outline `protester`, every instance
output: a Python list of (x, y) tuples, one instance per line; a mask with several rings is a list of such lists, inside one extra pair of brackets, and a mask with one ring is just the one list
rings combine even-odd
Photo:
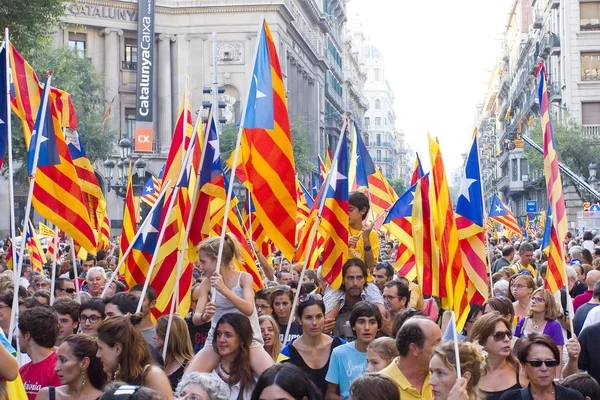
[(163, 370), (155, 364), (142, 333), (135, 327), (142, 321), (143, 315), (140, 313), (131, 315), (111, 317), (103, 321), (97, 329), (98, 356), (102, 362), (104, 371), (116, 380), (122, 381), (130, 384), (147, 386), (160, 392), (169, 400), (173, 398), (171, 386), (167, 376)]
[[(147, 343), (153, 344), (154, 340), (153, 339), (156, 329), (156, 325), (152, 318), (152, 311), (156, 304), (157, 295), (154, 289), (150, 286), (148, 286), (142, 304), (141, 310), (144, 317), (138, 328), (143, 335)], [(129, 292), (137, 297), (139, 301), (144, 285), (145, 284), (139, 284), (132, 287)]]
[[(167, 375), (174, 392), (179, 381), (182, 377), (185, 369), (188, 363), (194, 356), (186, 322), (178, 315), (173, 315), (167, 348), (164, 359), (164, 370)], [(164, 314), (157, 321), (154, 337), (154, 346), (158, 351), (163, 352), (166, 335), (169, 316)]]
[(375, 265), (373, 273), (373, 282), (381, 292), (383, 292), (385, 284), (390, 281), (394, 278), (394, 269), (388, 262), (382, 262)]
[(349, 257), (360, 259), (371, 272), (378, 261), (379, 253), (379, 240), (377, 232), (373, 229), (373, 222), (370, 222), (363, 226), (363, 222), (367, 218), (370, 208), (369, 198), (362, 192), (355, 191), (350, 193), (348, 199), (349, 238), (348, 239)]
[(321, 400), (322, 398), (316, 387), (299, 368), (291, 364), (278, 364), (271, 367), (264, 372), (258, 380), (252, 393), (251, 400), (278, 399), (292, 399), (315, 400)]
[(86, 282), (89, 290), (87, 290), (92, 297), (98, 297), (101, 295), (107, 280), (106, 271), (101, 267), (92, 267), (87, 271), (86, 276)]
[(579, 336), (583, 327), (585, 322), (588, 321), (588, 326), (600, 322), (600, 315), (597, 311), (593, 311), (600, 303), (600, 282), (596, 282), (593, 289), (592, 298), (586, 303), (581, 305), (577, 310), (574, 317), (573, 322), (574, 330), (576, 336)]
[(484, 355), (481, 350), (481, 346), (466, 342), (458, 342), (458, 357), (460, 361), (461, 378), (457, 377), (455, 343), (451, 341), (447, 341), (435, 347), (432, 354), (429, 364), (431, 376), (429, 381), (435, 400), (459, 399), (472, 400), (481, 400), (485, 398), (478, 388), (479, 381), (481, 376), (481, 370), (485, 363)]
[(288, 341), (294, 340), (302, 334), (302, 327), (294, 318), (292, 314), (292, 306), (294, 298), (294, 294), (292, 290), (289, 286), (280, 286), (274, 288), (271, 293), (270, 300), (270, 304), (273, 319), (277, 322), (279, 329), (279, 340), (283, 343), (288, 323), (291, 317), (292, 321)]
[(327, 386), (325, 399), (329, 400), (338, 399), (340, 396), (345, 399), (349, 397), (350, 387), (352, 380), (366, 372), (367, 364), (366, 358), (368, 345), (375, 339), (377, 333), (382, 325), (382, 317), (378, 307), (373, 303), (364, 301), (356, 304), (353, 308), (350, 317), (350, 325), (356, 337), (356, 341), (344, 344), (339, 346), (334, 349), (331, 355), (329, 368), (326, 376)]
[(534, 333), (522, 339), (518, 349), (518, 357), (521, 367), (525, 372), (529, 380), (529, 386), (522, 389), (519, 388), (508, 391), (501, 396), (500, 400), (520, 400), (524, 398), (529, 398), (533, 400), (539, 400), (551, 398), (558, 400), (582, 400), (585, 398), (578, 391), (564, 387), (554, 382), (554, 378), (559, 374), (560, 358), (560, 351), (552, 339), (546, 335)]
[(483, 347), (486, 353), (486, 360), (484, 369), (479, 384), (479, 388), (485, 395), (487, 400), (497, 400), (506, 392), (513, 389), (521, 388), (521, 383), (526, 383), (526, 378), (520, 375), (520, 371), (519, 364), (512, 351), (512, 327), (509, 319), (504, 315), (497, 311), (492, 311), (479, 318), (477, 322), (473, 325), (468, 337), (469, 342), (475, 343)]
[(525, 270), (530, 272), (531, 276), (535, 276), (536, 272), (535, 267), (531, 263), (533, 259), (533, 255), (534, 249), (532, 245), (528, 243), (522, 243), (519, 247), (519, 260), (511, 266), (512, 270), (517, 274)]
[(37, 290), (33, 295), (33, 298), (37, 300), (38, 300), (41, 305), (46, 305), (50, 306), (51, 294), (49, 290), (39, 289), (41, 290)]
[(315, 295), (305, 294), (300, 297), (297, 309), (298, 319), (303, 333), (296, 339), (284, 347), (278, 360), (280, 362), (287, 362), (298, 366), (318, 388), (322, 396), (326, 396), (327, 386), (326, 376), (328, 372), (333, 350), (344, 343), (341, 339), (324, 334), (323, 332), (325, 307), (320, 294)]
[(58, 334), (58, 321), (55, 313), (49, 306), (40, 306), (21, 312), (18, 318), (20, 351), (27, 354), (31, 361), (21, 367), (19, 371), (29, 400), (35, 400), (40, 389), (47, 386), (57, 386), (61, 384), (55, 369), (57, 358), (54, 348)]
[(76, 291), (75, 284), (70, 279), (66, 278), (57, 278), (55, 281), (55, 287), (54, 292), (55, 300), (62, 297), (66, 297), (70, 298), (74, 300), (76, 297)]
[(0, 293), (0, 329), (8, 335), (10, 331), (10, 322), (12, 310), (13, 298), (13, 291), (8, 291), (4, 293)]
[(60, 346), (57, 351), (57, 357), (56, 370), (61, 386), (49, 386), (41, 389), (37, 397), (38, 400), (65, 400), (74, 398), (81, 399), (95, 399), (101, 396), (108, 377), (104, 372), (101, 361), (96, 356), (98, 348), (95, 340), (89, 336), (81, 334), (69, 335)]
[(103, 321), (105, 317), (104, 304), (102, 299), (91, 299), (88, 301), (81, 304), (79, 310), (79, 326), (82, 333), (93, 337), (97, 337), (97, 329)]
[(254, 300), (256, 309), (259, 317), (266, 315), (272, 315), (272, 309), (270, 304), (271, 290), (266, 288), (260, 290), (255, 293)]
[(504, 297), (501, 298), (497, 297), (490, 297), (484, 304), (484, 315), (494, 311), (498, 311), (502, 316), (512, 323), (515, 316), (513, 304), (508, 298)]
[(209, 400), (229, 400), (230, 392), (228, 385), (219, 379), (215, 379), (213, 374), (192, 372), (183, 376), (175, 392), (175, 399), (186, 399)]
[(193, 315), (197, 305), (198, 299), (200, 295), (200, 283), (197, 283), (192, 286), (191, 291), (191, 308), (189, 314), (185, 318), (186, 323), (188, 327), (188, 331), (192, 342), (193, 350), (194, 354), (198, 353), (204, 346), (206, 340), (208, 336), (210, 329), (210, 324), (204, 324), (196, 325), (193, 321)]
[(66, 338), (76, 332), (79, 321), (79, 312), (80, 304), (68, 297), (62, 297), (57, 300), (52, 307), (57, 314), (59, 326), (59, 331), (55, 345), (57, 347), (61, 345)]
[(576, 373), (564, 379), (561, 383), (564, 387), (573, 389), (578, 391), (584, 396), (586, 400), (600, 399), (600, 385), (594, 378), (589, 375), (585, 373)]
[(370, 343), (367, 348), (367, 373), (371, 373), (378, 372), (390, 365), (399, 354), (396, 345), (395, 340), (389, 337), (380, 337)]
[(442, 335), (441, 331), (437, 324), (427, 317), (412, 317), (405, 322), (400, 329), (396, 338), (396, 345), (399, 355), (389, 366), (380, 371), (380, 374), (390, 377), (399, 387), (402, 399), (433, 399), (432, 388), (429, 382), (431, 376), (429, 370), (429, 360), (435, 346), (441, 341)]
[(522, 274), (514, 275), (510, 282), (510, 293), (514, 299), (513, 307), (514, 307), (515, 316), (517, 320), (529, 313), (530, 309), (530, 297), (536, 288), (535, 282), (531, 275), (524, 273)]
[(401, 282), (396, 280), (385, 283), (382, 296), (385, 302), (385, 305), (389, 313), (390, 319), (393, 320), (396, 315), (409, 308), (410, 294), (408, 286)]
[[(274, 363), (264, 348), (257, 314), (254, 304), (254, 285), (252, 277), (248, 273), (235, 271), (233, 264), (233, 258), (240, 259), (240, 246), (234, 235), (228, 233), (223, 247), (220, 274), (216, 270), (216, 263), (220, 240), (216, 237), (209, 238), (200, 243), (198, 250), (199, 259), (205, 273), (209, 278), (202, 281), (197, 306), (193, 318), (194, 324), (205, 324), (211, 322), (211, 329), (205, 343), (205, 347), (198, 353), (188, 366), (188, 371), (209, 372), (217, 367), (221, 358), (212, 345), (215, 328), (222, 315), (233, 312), (244, 314), (250, 318), (253, 334), (253, 341), (250, 345), (250, 363), (255, 374), (259, 375)], [(211, 288), (216, 289), (216, 302), (208, 301)]]
[(261, 331), (261, 335), (263, 339), (264, 343), (264, 348), (271, 356), (271, 357), (275, 363), (279, 356), (281, 349), (281, 343), (280, 339), (279, 326), (275, 320), (269, 315), (264, 315), (259, 317), (259, 322)]
[(507, 267), (511, 265), (514, 259), (515, 253), (515, 248), (511, 245), (505, 245), (502, 249), (502, 257), (495, 261), (492, 266), (492, 272), (495, 273), (499, 272), (502, 268)]
[(390, 378), (386, 376), (374, 373), (367, 373), (356, 378), (352, 383), (350, 391), (352, 400), (381, 400), (400, 399), (400, 391), (397, 384)]

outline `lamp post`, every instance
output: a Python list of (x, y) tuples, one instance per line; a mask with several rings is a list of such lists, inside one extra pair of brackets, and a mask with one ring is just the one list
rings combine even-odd
[[(107, 179), (107, 186), (109, 193), (112, 189), (117, 196), (125, 199), (126, 195), (129, 176), (128, 170), (130, 160), (133, 160), (135, 156), (132, 152), (132, 141), (128, 138), (122, 138), (118, 144), (121, 150), (121, 156), (117, 162), (109, 158), (104, 161), (105, 175)], [(142, 188), (145, 182), (147, 162), (142, 159), (140, 154), (134, 162), (135, 171), (132, 171), (132, 183), (134, 190)], [(113, 183), (115, 166), (117, 171), (117, 177)]]

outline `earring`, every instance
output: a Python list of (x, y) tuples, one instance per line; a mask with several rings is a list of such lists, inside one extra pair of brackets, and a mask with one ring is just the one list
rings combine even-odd
[(83, 369), (81, 372), (81, 384), (82, 388), (85, 387), (86, 384), (85, 373)]

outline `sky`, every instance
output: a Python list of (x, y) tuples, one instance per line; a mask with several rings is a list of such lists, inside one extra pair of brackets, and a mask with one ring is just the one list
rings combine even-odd
[(385, 63), (386, 77), (395, 93), (396, 129), (404, 131), (409, 145), (418, 152), (428, 172), (429, 159), (427, 145), (427, 131), (439, 139), (447, 174), (462, 166), (462, 154), (468, 151), (471, 134), (475, 126), (476, 105), (484, 99), (492, 69), (495, 64), (513, 0), (462, 0), (458, 1), (432, 0), (427, 1), (385, 0), (348, 0), (348, 24), (361, 23), (365, 36), (382, 54)]

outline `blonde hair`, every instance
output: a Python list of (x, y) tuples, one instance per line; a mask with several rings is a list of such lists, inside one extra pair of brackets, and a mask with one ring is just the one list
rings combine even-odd
[[(482, 399), (483, 397), (478, 387), (478, 385), (482, 372), (485, 368), (485, 362), (487, 354), (481, 346), (477, 344), (469, 342), (459, 342), (458, 346), (459, 348), (460, 368), (463, 375), (468, 371), (471, 375), (471, 379), (469, 379), (466, 388), (469, 399)], [(452, 370), (456, 370), (456, 359), (454, 341), (447, 341), (435, 347), (432, 354), (432, 357), (437, 355), (443, 361), (447, 368)]]
[(274, 362), (277, 362), (282, 345), (279, 339), (280, 335), (280, 331), (279, 326), (274, 319), (274, 318), (269, 315), (264, 315), (259, 317), (259, 327), (264, 322), (269, 322), (273, 329), (274, 340), (274, 344), (272, 349), (269, 355), (270, 355)]
[(394, 358), (399, 356), (399, 353), (396, 344), (395, 340), (390, 337), (381, 337), (374, 340), (368, 345), (367, 350), (371, 350), (377, 354), (386, 361), (387, 365), (391, 363)]
[[(240, 248), (241, 246), (237, 238), (231, 233), (226, 233), (222, 253), (222, 265), (229, 265), (234, 258), (241, 262), (241, 252)], [(220, 242), (220, 237), (211, 237), (202, 241), (198, 246), (197, 250), (203, 252), (212, 259), (217, 260)]]
[[(167, 347), (167, 356), (165, 359), (165, 368), (168, 368), (173, 362), (177, 362), (177, 357), (179, 356), (189, 361), (194, 357), (194, 354), (188, 329), (187, 324), (183, 318), (177, 315), (173, 315), (171, 330), (169, 336), (169, 341)], [(156, 328), (156, 334), (164, 341), (165, 339), (169, 316), (168, 315), (164, 315), (158, 318)]]

